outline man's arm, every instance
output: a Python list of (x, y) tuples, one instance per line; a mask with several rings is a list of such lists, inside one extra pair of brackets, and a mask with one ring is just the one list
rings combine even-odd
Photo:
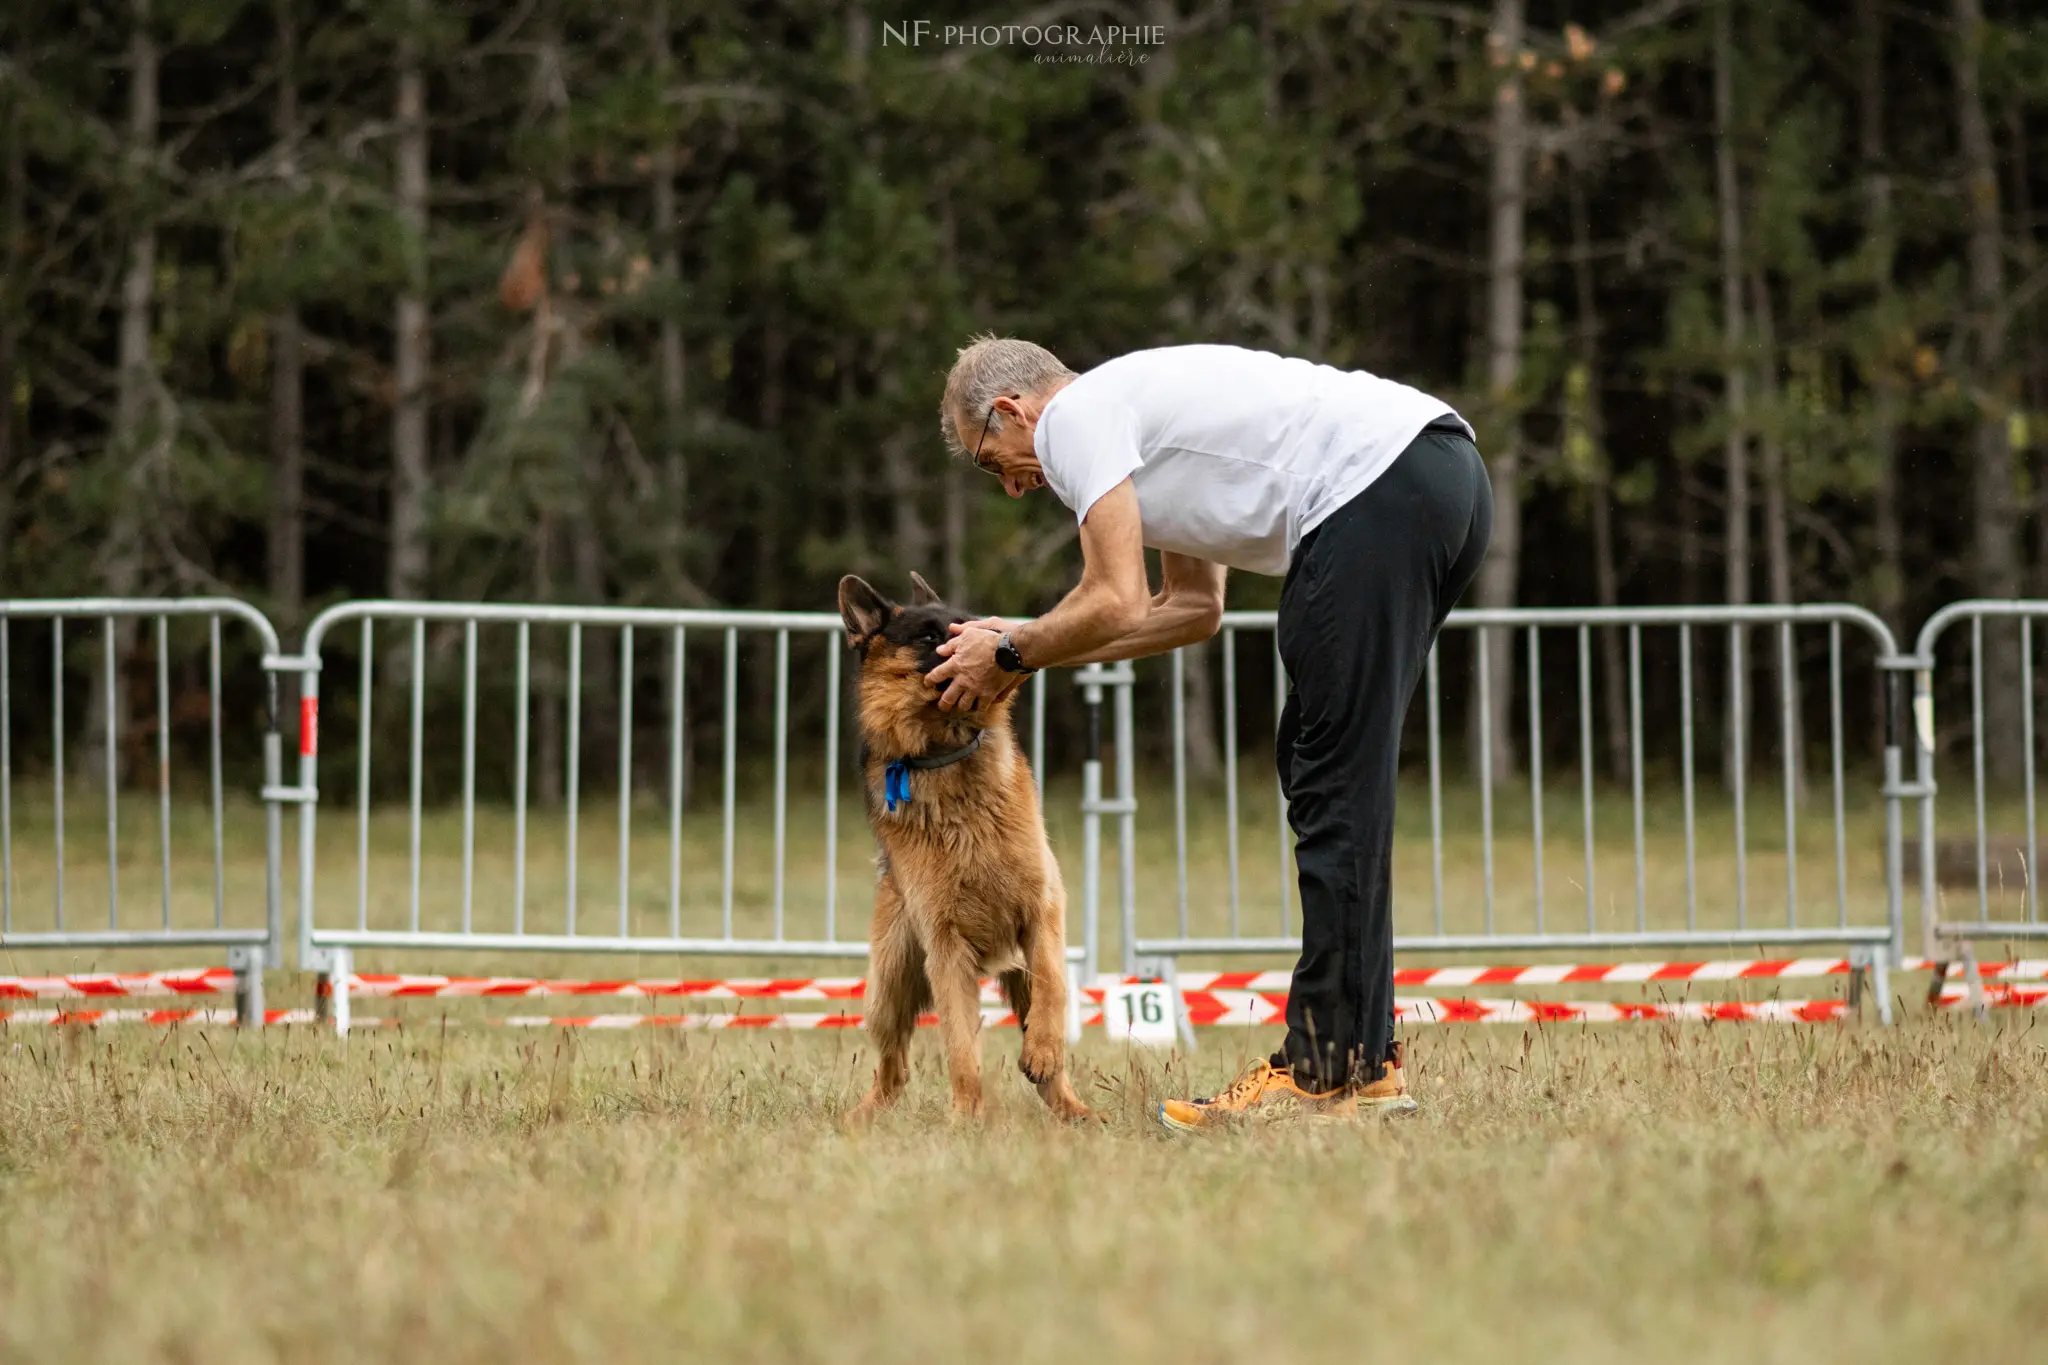
[[(1010, 642), (1033, 669), (1143, 657), (1206, 641), (1223, 622), (1223, 566), (1166, 552), (1159, 559), (1159, 593), (1153, 597), (1145, 579), (1145, 550), (1137, 493), (1126, 479), (1100, 498), (1081, 523), (1081, 584), (1050, 612), (1011, 631)], [(995, 631), (1007, 627), (998, 620), (975, 620), (954, 628), (954, 639), (937, 648), (946, 658), (929, 676), (941, 687), (939, 707), (948, 710), (999, 698), (1023, 682), (995, 666)]]
[[(1155, 598), (1150, 592), (1145, 572), (1141, 520), (1134, 488), (1128, 478), (1093, 504), (1079, 531), (1085, 564), (1081, 583), (1049, 613), (1012, 630), (1012, 643), (1025, 663), (1033, 669), (1101, 660), (1133, 658), (1204, 640), (1214, 633), (1221, 618), (1224, 569), (1186, 556), (1167, 554), (1162, 557), (1162, 590)], [(999, 622), (991, 620), (954, 627), (957, 635), (939, 650), (946, 660), (928, 676), (942, 687), (941, 709), (951, 709), (998, 697), (1022, 681), (997, 669), (993, 660)]]
[(1161, 592), (1151, 595), (1144, 568), (1141, 521), (1134, 486), (1126, 479), (1092, 507), (1080, 530), (1084, 567), (1081, 584), (1050, 612), (1012, 631), (1012, 642), (1021, 658), (1033, 669), (1144, 657), (1208, 639), (1218, 629), (1223, 608), (1225, 571), (1222, 565), (1163, 551)]
[(1141, 518), (1134, 486), (1128, 477), (1094, 503), (1079, 529), (1084, 571), (1079, 585), (1049, 612), (1014, 631), (1011, 639), (1020, 656), (1034, 669), (1075, 662), (1143, 628), (1153, 607), (1145, 570)]
[[(1222, 565), (1170, 552), (1161, 552), (1162, 579), (1160, 592), (1152, 597), (1148, 614), (1139, 628), (1090, 653), (1057, 661), (1064, 666), (1132, 659), (1162, 653), (1211, 638), (1220, 627), (1224, 607), (1226, 569)], [(1019, 652), (1036, 667), (1036, 660), (1019, 644)]]

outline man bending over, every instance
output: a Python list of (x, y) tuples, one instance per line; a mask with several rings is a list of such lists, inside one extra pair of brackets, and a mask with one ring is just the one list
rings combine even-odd
[[(1080, 584), (1046, 615), (1019, 627), (993, 618), (958, 627), (931, 679), (943, 686), (942, 708), (971, 707), (1004, 694), (1035, 669), (1143, 657), (1209, 639), (1220, 627), (1227, 569), (1284, 577), (1277, 633), (1289, 687), (1276, 742), (1279, 776), (1297, 843), (1304, 943), (1289, 992), (1285, 1046), (1214, 1098), (1163, 1103), (1158, 1117), (1174, 1130), (1198, 1129), (1227, 1115), (1278, 1104), (1337, 1114), (1413, 1112), (1394, 1035), (1391, 872), (1398, 752), (1405, 713), (1443, 619), (1475, 577), (1491, 536), (1492, 494), (1471, 427), (1446, 403), (1386, 378), (1230, 346), (1193, 344), (1132, 353), (1077, 376), (1042, 346), (987, 336), (962, 349), (948, 379), (940, 414), (947, 443), (1020, 497), (1044, 486), (1077, 515), (1084, 563)], [(1162, 587), (1149, 588), (1144, 547), (1161, 551)]]

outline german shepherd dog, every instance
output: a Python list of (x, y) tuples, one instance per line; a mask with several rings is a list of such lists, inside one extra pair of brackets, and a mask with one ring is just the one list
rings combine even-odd
[(935, 1005), (947, 1053), (953, 1109), (961, 1115), (978, 1115), (981, 1109), (979, 976), (996, 973), (1024, 1032), (1020, 1068), (1055, 1114), (1069, 1120), (1088, 1116), (1065, 1071), (1066, 976), (1063, 883), (1046, 837), (1029, 766), (1011, 730), (1012, 695), (973, 711), (940, 711), (937, 687), (927, 681), (952, 624), (976, 618), (947, 605), (915, 574), (912, 605), (898, 606), (857, 576), (842, 578), (837, 596), (850, 647), (859, 654), (858, 717), (864, 801), (880, 848), (866, 997), (867, 1029), (880, 1054), (874, 1085), (851, 1119), (862, 1123), (896, 1099), (908, 1079), (908, 1049), (919, 1013)]

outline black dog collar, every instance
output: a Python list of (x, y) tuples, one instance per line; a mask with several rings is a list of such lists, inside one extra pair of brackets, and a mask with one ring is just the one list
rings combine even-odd
[(918, 756), (907, 756), (890, 762), (885, 769), (885, 804), (888, 812), (893, 814), (899, 804), (907, 804), (911, 798), (908, 778), (910, 770), (930, 770), (943, 768), (963, 760), (977, 751), (986, 732), (978, 731), (966, 745), (946, 753)]

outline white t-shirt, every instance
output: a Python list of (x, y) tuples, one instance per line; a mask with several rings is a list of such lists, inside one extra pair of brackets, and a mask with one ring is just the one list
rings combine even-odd
[(1138, 496), (1146, 545), (1252, 572), (1283, 576), (1302, 537), (1369, 486), (1432, 420), (1457, 415), (1451, 405), (1408, 386), (1367, 374), (1227, 345), (1188, 345), (1136, 352), (1105, 363), (1074, 380), (1048, 402), (1035, 431), (1035, 450), (1051, 490), (1084, 521), (1095, 502), (1130, 476)]

